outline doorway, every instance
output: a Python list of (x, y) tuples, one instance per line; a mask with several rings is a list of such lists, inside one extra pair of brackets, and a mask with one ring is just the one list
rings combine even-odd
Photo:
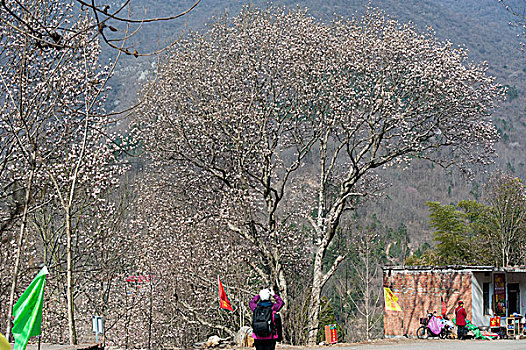
[(508, 284), (508, 316), (512, 315), (514, 313), (519, 313), (520, 311), (520, 293), (519, 284), (517, 283), (512, 283)]

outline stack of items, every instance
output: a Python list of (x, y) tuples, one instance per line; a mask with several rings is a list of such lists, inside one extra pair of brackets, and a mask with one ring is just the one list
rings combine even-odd
[(506, 318), (506, 322), (507, 336), (510, 337), (515, 337), (519, 336), (524, 333), (524, 324), (522, 321), (523, 316), (517, 313), (513, 313), (512, 315)]

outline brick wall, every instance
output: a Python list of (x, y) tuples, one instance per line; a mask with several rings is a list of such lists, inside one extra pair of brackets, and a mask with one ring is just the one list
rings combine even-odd
[(390, 288), (399, 299), (398, 302), (402, 309), (402, 312), (384, 310), (384, 336), (393, 336), (406, 334), (410, 337), (416, 336), (416, 330), (420, 326), (419, 319), (426, 316), (426, 311), (435, 312), (440, 315), (442, 311), (442, 300), (446, 301), (447, 315), (451, 320), (455, 317), (454, 313), (458, 300), (463, 300), (468, 319), (472, 319), (472, 300), (471, 283), (472, 273), (468, 271), (461, 271), (448, 269), (420, 270), (386, 270), (384, 272), (384, 286)]

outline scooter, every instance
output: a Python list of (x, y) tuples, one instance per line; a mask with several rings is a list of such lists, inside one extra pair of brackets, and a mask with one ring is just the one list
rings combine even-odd
[(451, 327), (444, 319), (440, 319), (433, 314), (428, 312), (426, 318), (420, 318), (420, 324), (423, 324), (417, 330), (416, 334), (418, 339), (426, 339), (430, 337), (438, 337), (442, 339), (445, 339), (449, 337), (451, 333)]

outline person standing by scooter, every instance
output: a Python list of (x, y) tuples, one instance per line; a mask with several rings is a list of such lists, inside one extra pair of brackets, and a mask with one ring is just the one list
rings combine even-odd
[(458, 339), (461, 340), (465, 338), (467, 331), (466, 326), (466, 322), (467, 314), (465, 309), (464, 308), (464, 304), (462, 300), (458, 301), (458, 306), (455, 311), (456, 319), (456, 324), (458, 329), (457, 331)]

